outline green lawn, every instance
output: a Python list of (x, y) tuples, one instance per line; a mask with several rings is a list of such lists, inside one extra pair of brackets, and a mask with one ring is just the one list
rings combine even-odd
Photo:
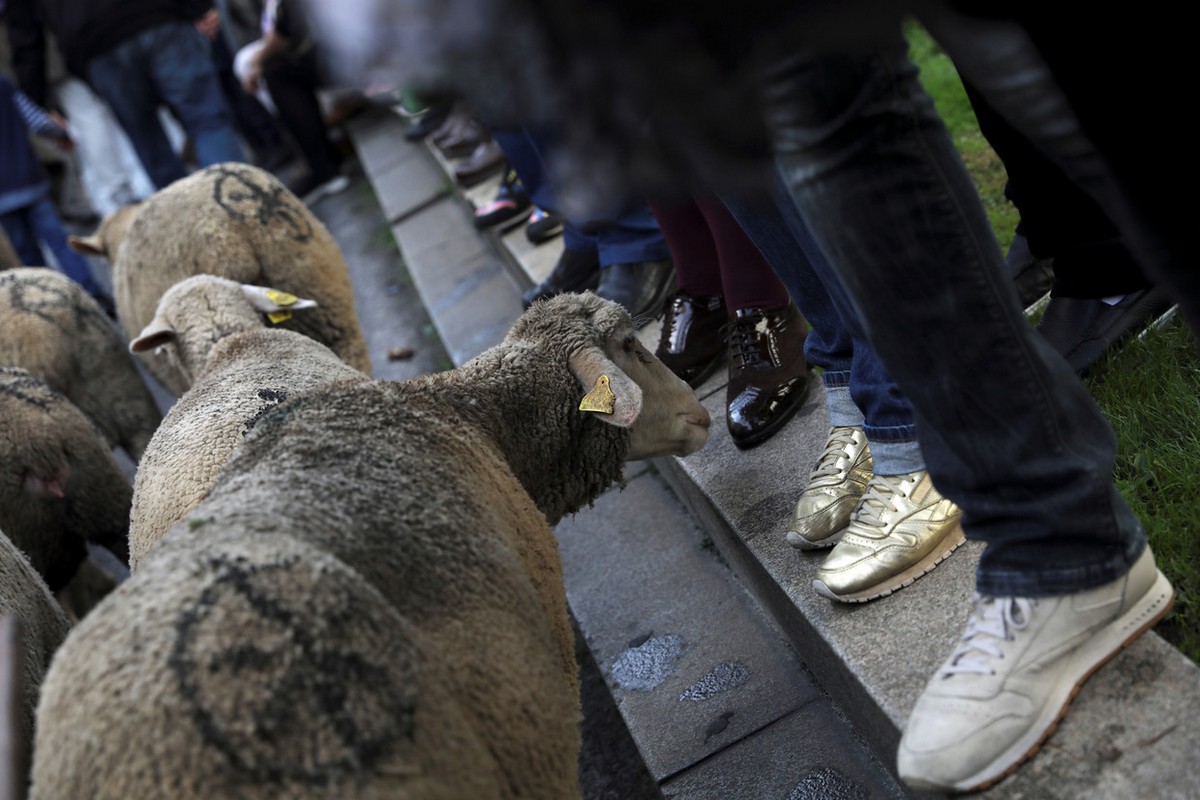
[[(1156, 629), (1190, 658), (1200, 664), (1200, 508), (1194, 500), (1200, 495), (1200, 440), (1196, 425), (1200, 418), (1200, 366), (1195, 339), (1179, 322), (1151, 332), (1105, 358), (1090, 371), (1086, 383), (1119, 438), (1116, 483), (1145, 526), (1160, 567), (1174, 584), (1178, 595), (1174, 613)], [(1005, 169), (981, 135), (953, 65), (919, 27), (909, 29), (910, 50), (921, 71), (922, 81), (934, 99), (975, 181), (1003, 249), (1010, 243), (1019, 216), (1003, 195)]]

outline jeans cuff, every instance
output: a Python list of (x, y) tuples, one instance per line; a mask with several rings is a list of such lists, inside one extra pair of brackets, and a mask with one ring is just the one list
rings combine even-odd
[(926, 470), (925, 460), (919, 445), (915, 440), (899, 442), (873, 440), (869, 430), (867, 436), (872, 462), (872, 472), (877, 475), (901, 475)]
[[(1116, 553), (1101, 563), (1063, 568), (1048, 566), (1044, 569), (1035, 571), (1023, 566), (1012, 569), (996, 568), (986, 569), (982, 561), (976, 571), (976, 591), (984, 596), (997, 597), (1040, 597), (1068, 595), (1090, 590), (1114, 581), (1128, 573), (1147, 545), (1145, 534), (1139, 531), (1139, 535), (1131, 537), (1124, 552)], [(968, 529), (968, 538), (974, 538)]]
[(826, 382), (824, 387), (827, 407), (831, 427), (863, 427), (865, 421), (862, 413), (851, 397), (848, 385), (830, 385), (828, 378), (830, 373), (825, 373)]

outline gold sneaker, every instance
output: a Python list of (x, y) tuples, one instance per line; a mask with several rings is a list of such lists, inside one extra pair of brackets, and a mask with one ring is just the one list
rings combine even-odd
[(812, 588), (824, 597), (845, 602), (863, 602), (891, 594), (933, 569), (964, 541), (959, 508), (935, 489), (926, 470), (894, 476), (874, 476), (840, 540), (817, 571)]
[(789, 544), (800, 549), (820, 549), (833, 546), (841, 537), (872, 476), (872, 462), (866, 437), (862, 427), (839, 426), (831, 429), (824, 451), (814, 466), (809, 482), (797, 504), (786, 538)]

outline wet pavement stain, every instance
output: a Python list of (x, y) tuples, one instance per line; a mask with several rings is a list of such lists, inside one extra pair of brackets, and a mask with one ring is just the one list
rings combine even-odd
[(679, 696), (678, 701), (690, 700), (698, 702), (706, 700), (718, 694), (740, 687), (750, 680), (750, 672), (746, 666), (738, 662), (723, 662), (686, 690)]
[(809, 773), (788, 795), (787, 800), (868, 800), (868, 792), (863, 786), (843, 775), (838, 770), (828, 767), (823, 767)]
[(651, 636), (640, 643), (627, 649), (618, 656), (612, 665), (611, 672), (613, 678), (621, 688), (629, 690), (649, 691), (657, 687), (674, 673), (675, 665), (684, 649), (684, 640), (675, 634), (662, 636)]
[(707, 743), (709, 739), (725, 730), (729, 724), (729, 720), (734, 716), (734, 712), (728, 711), (724, 712), (706, 728), (704, 742)]

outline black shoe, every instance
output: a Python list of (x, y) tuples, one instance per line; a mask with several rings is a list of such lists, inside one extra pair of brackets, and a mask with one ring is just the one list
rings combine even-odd
[(714, 373), (728, 356), (724, 330), (730, 320), (722, 296), (694, 297), (679, 290), (664, 304), (664, 320), (656, 355), (672, 372), (696, 389)]
[(1120, 345), (1127, 336), (1143, 330), (1173, 305), (1166, 289), (1155, 287), (1130, 293), (1114, 305), (1092, 298), (1051, 297), (1037, 329), (1081, 376), (1107, 351)]
[(1005, 267), (1016, 287), (1023, 308), (1027, 308), (1051, 290), (1054, 284), (1053, 258), (1037, 258), (1030, 250), (1025, 235), (1017, 234), (1014, 238), (1005, 259)]
[(732, 440), (739, 449), (748, 449), (764, 442), (790, 420), (803, 404), (809, 393), (807, 367), (803, 349), (808, 327), (797, 308), (791, 303), (779, 309), (739, 309), (730, 327), (729, 342), (729, 381), (727, 385), (727, 422)]
[(529, 218), (525, 231), (528, 241), (536, 246), (549, 241), (562, 234), (564, 227), (564, 217), (560, 214), (543, 210), (535, 207)]
[(599, 283), (595, 294), (622, 305), (634, 319), (635, 325), (640, 328), (659, 315), (665, 296), (674, 283), (674, 271), (672, 261), (665, 260), (612, 265), (601, 269)]
[(501, 182), (494, 198), (491, 202), (476, 209), (474, 213), (474, 224), (477, 230), (495, 230), (503, 232), (520, 224), (528, 217), (532, 203), (515, 171), (509, 168)]
[(410, 142), (419, 142), (436, 130), (447, 120), (453, 108), (453, 103), (448, 102), (431, 107), (420, 116), (416, 123), (407, 129), (403, 134), (405, 139)]
[(600, 272), (598, 256), (592, 252), (584, 253), (568, 250), (564, 250), (552, 271), (544, 280), (527, 291), (522, 298), (523, 307), (527, 309), (536, 301), (567, 292), (580, 292), (598, 287)]

